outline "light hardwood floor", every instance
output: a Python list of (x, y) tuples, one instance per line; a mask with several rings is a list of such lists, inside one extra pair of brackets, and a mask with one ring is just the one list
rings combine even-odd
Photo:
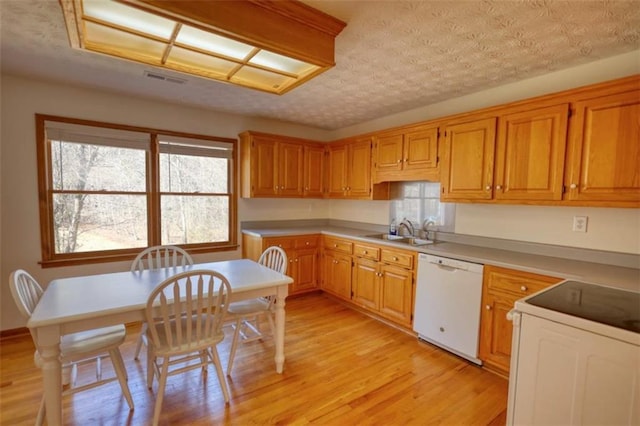
[[(507, 381), (451, 354), (353, 310), (322, 294), (313, 294), (288, 300), (285, 348), (286, 359), (284, 374), (275, 373), (272, 340), (257, 341), (239, 345), (232, 376), (228, 380), (231, 397), (230, 405), (226, 408), (212, 365), (206, 378), (197, 370), (169, 378), (162, 411), (162, 425), (204, 425), (221, 424), (244, 425), (282, 424), (361, 425), (420, 425), (431, 424), (454, 425), (504, 425), (507, 396)], [(63, 398), (63, 415), (67, 425), (147, 425), (152, 417), (156, 386), (151, 392), (145, 386), (145, 351), (138, 362), (133, 361), (138, 326), (129, 326), (126, 344), (122, 348), (129, 376), (129, 384), (136, 408), (130, 413), (117, 382)], [(4, 339), (0, 344), (0, 421), (2, 425), (33, 425), (42, 393), (40, 372), (33, 364), (33, 345), (29, 335)], [(232, 334), (227, 332), (227, 337), (218, 350), (225, 368)], [(112, 374), (111, 366), (105, 363), (105, 373)], [(92, 374), (90, 370), (80, 372), (84, 376)]]

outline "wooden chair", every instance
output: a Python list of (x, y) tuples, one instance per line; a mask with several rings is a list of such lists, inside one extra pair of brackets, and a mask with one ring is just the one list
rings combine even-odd
[[(71, 387), (65, 391), (61, 389), (62, 395), (72, 394), (118, 380), (131, 411), (135, 407), (128, 387), (126, 369), (120, 352), (119, 347), (125, 340), (126, 332), (124, 324), (64, 335), (61, 337), (60, 348), (60, 356), (64, 371), (71, 369)], [(28, 320), (41, 297), (43, 290), (34, 278), (27, 272), (19, 269), (10, 274), (10, 290), (20, 313)], [(77, 366), (89, 362), (96, 362), (96, 381), (76, 387)], [(110, 356), (117, 377), (102, 379), (101, 358)], [(44, 396), (41, 402), (36, 421), (37, 426), (43, 424), (45, 413)], [(34, 362), (38, 367), (42, 367), (42, 362), (37, 349), (34, 355)]]
[[(147, 351), (148, 362), (147, 377), (147, 385), (151, 390), (154, 377), (158, 377), (158, 391), (154, 410), (153, 425), (157, 425), (161, 411), (167, 377), (200, 367), (206, 375), (208, 363), (213, 363), (224, 395), (225, 404), (229, 402), (229, 394), (216, 347), (224, 338), (222, 327), (231, 294), (231, 287), (227, 279), (216, 271), (196, 270), (178, 274), (164, 281), (149, 296), (146, 307), (147, 335), (148, 346)], [(188, 364), (170, 371), (170, 365)], [(199, 363), (189, 363), (199, 358)]]
[[(227, 316), (234, 321), (234, 333), (227, 368), (227, 375), (231, 374), (238, 341), (241, 334), (244, 342), (263, 338), (259, 325), (260, 316), (265, 316), (268, 321), (272, 335), (274, 335), (274, 321), (273, 316), (275, 296), (269, 296), (231, 303), (229, 307)], [(258, 263), (285, 275), (288, 265), (286, 252), (282, 248), (275, 246), (267, 248), (260, 256)], [(243, 329), (251, 332), (252, 336), (249, 336)]]
[[(139, 253), (132, 263), (131, 268), (131, 272), (141, 272), (144, 270), (151, 270), (181, 266), (193, 265), (193, 260), (189, 254), (183, 249), (176, 246), (167, 245), (163, 246), (153, 246), (146, 249)], [(146, 335), (147, 323), (143, 323), (137, 342), (134, 358), (137, 360), (143, 344), (147, 346)]]

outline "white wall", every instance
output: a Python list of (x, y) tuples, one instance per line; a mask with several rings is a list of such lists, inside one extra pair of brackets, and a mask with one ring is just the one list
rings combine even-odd
[[(8, 288), (8, 274), (18, 268), (26, 269), (45, 286), (52, 278), (129, 269), (129, 262), (42, 269), (38, 263), (41, 259), (34, 113), (39, 113), (186, 132), (234, 138), (242, 131), (250, 129), (326, 141), (330, 135), (326, 131), (274, 121), (221, 113), (130, 97), (93, 90), (66, 86), (12, 76), (2, 75), (1, 90), (0, 192), (2, 196), (0, 206), (1, 227), (0, 258), (0, 330), (22, 327), (24, 322), (16, 310)], [(321, 200), (309, 201), (239, 200), (239, 221), (271, 218), (300, 218), (329, 217), (328, 205)], [(238, 251), (196, 256), (197, 260), (214, 260), (240, 257), (242, 252)]]

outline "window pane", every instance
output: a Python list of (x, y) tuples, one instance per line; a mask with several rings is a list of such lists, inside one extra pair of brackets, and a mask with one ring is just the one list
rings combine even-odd
[(72, 253), (105, 250), (122, 249), (134, 247), (144, 247), (148, 245), (147, 232), (147, 218), (146, 195), (123, 195), (53, 194), (53, 204), (55, 239), (55, 253)]
[(228, 160), (221, 158), (192, 156), (190, 155), (160, 154), (160, 192), (208, 193), (223, 193), (225, 194), (229, 192), (228, 175)]
[(162, 217), (161, 224), (161, 244), (193, 244), (211, 242), (224, 242), (229, 241), (229, 196), (178, 196), (162, 195), (161, 200), (161, 212)]
[(52, 141), (52, 164), (53, 190), (110, 191), (145, 192), (146, 188), (145, 179), (145, 151), (133, 149), (56, 141)]

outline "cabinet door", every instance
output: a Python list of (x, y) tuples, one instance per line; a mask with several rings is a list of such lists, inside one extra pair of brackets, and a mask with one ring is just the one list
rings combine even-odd
[(318, 256), (317, 249), (313, 248), (314, 249), (306, 249), (296, 250), (292, 264), (293, 264), (293, 268), (296, 272), (293, 285), (293, 293), (297, 293), (315, 289), (317, 286), (317, 260)]
[(507, 313), (512, 309), (516, 299), (504, 296), (495, 295), (488, 293), (483, 296), (483, 306), (481, 310), (481, 321), (479, 351), (479, 358), (486, 364), (498, 371), (506, 375), (509, 371), (511, 354), (512, 338), (512, 323), (506, 317)]
[(404, 170), (426, 170), (436, 168), (438, 164), (438, 147), (437, 143), (438, 137), (438, 127), (428, 129), (409, 131), (404, 135), (404, 153), (403, 164)]
[(322, 289), (346, 300), (351, 300), (351, 257), (347, 256), (331, 251), (325, 251), (324, 258), (324, 267), (323, 282)]
[(403, 134), (390, 134), (377, 137), (375, 143), (375, 156), (376, 172), (384, 174), (384, 172), (397, 172), (401, 170), (403, 165), (404, 145), (404, 138)]
[(303, 167), (304, 163), (303, 154), (303, 145), (292, 143), (279, 143), (278, 150), (278, 170), (276, 171), (277, 177), (278, 195), (285, 196), (301, 197), (303, 194)]
[(251, 148), (254, 168), (251, 172), (251, 178), (252, 196), (273, 196), (277, 194), (277, 189), (278, 185), (277, 180), (277, 142), (271, 139), (259, 137), (254, 137)]
[(442, 188), (441, 198), (443, 201), (492, 199), (496, 118), (490, 118), (467, 123), (450, 125), (445, 128), (445, 138), (441, 176)]
[(303, 188), (305, 197), (323, 197), (324, 187), (323, 189), (324, 166), (325, 151), (323, 147), (318, 147), (306, 146), (304, 150), (304, 173)]
[(631, 203), (635, 206), (640, 205), (640, 175), (639, 171), (640, 156), (640, 90), (607, 96), (576, 103), (574, 116), (570, 128), (570, 146), (567, 164), (568, 170), (566, 183), (568, 192), (565, 197), (570, 200), (601, 201), (617, 201)]
[(332, 198), (343, 198), (346, 192), (347, 184), (348, 151), (346, 145), (334, 147), (328, 147), (327, 195)]
[(498, 200), (562, 200), (563, 177), (569, 108), (568, 103), (556, 106), (506, 115), (499, 118), (495, 173), (496, 178), (494, 196)]
[(413, 307), (413, 272), (402, 268), (388, 265), (381, 265), (380, 270), (381, 274), (380, 281), (381, 285), (380, 298), (380, 314), (400, 324), (411, 327)]
[(380, 291), (378, 262), (360, 258), (356, 258), (354, 262), (352, 279), (353, 297), (354, 302), (362, 306), (376, 311), (379, 309)]
[(355, 142), (349, 145), (349, 157), (347, 173), (347, 189), (349, 198), (369, 198), (371, 191), (371, 158), (372, 144), (371, 139), (366, 139)]

